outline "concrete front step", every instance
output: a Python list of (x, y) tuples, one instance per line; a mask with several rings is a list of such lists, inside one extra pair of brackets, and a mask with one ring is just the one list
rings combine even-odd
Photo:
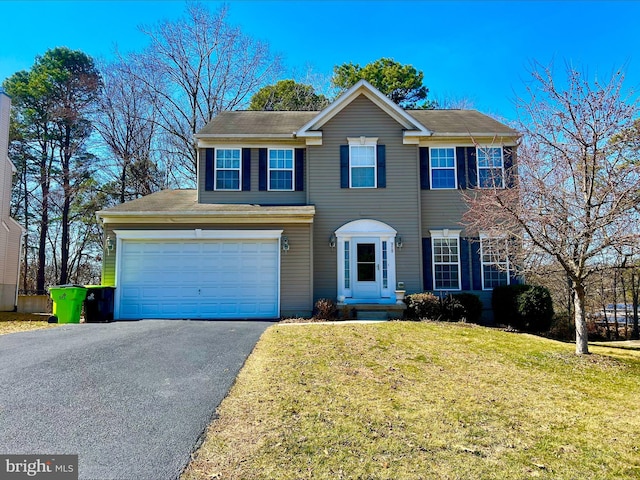
[(351, 316), (359, 320), (384, 320), (402, 318), (406, 305), (404, 304), (347, 304), (339, 303), (338, 308), (343, 310), (348, 309)]

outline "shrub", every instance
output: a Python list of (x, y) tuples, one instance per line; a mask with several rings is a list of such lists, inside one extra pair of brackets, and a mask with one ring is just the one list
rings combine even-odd
[(551, 326), (553, 315), (553, 309), (551, 296), (548, 290), (544, 287), (528, 285), (509, 285), (494, 288), (492, 298), (495, 323), (506, 325), (519, 330), (534, 332), (547, 332)]
[(465, 318), (466, 322), (471, 323), (479, 323), (482, 313), (483, 305), (480, 299), (477, 295), (469, 293), (459, 293), (452, 296), (462, 305), (465, 311)]
[(442, 299), (440, 303), (440, 319), (444, 321), (450, 321), (455, 322), (460, 321), (466, 318), (466, 310), (464, 306), (454, 295), (448, 295)]
[(493, 288), (492, 296), (492, 307), (494, 315), (494, 322), (497, 324), (508, 325), (514, 328), (518, 329), (522, 328), (517, 309), (517, 296), (521, 293), (529, 289), (530, 285), (506, 285)]
[(407, 306), (405, 313), (405, 318), (416, 320), (426, 319), (435, 320), (439, 319), (440, 315), (440, 299), (431, 293), (418, 293), (407, 295), (404, 300), (404, 301)]
[(545, 332), (550, 329), (554, 313), (552, 299), (548, 289), (540, 286), (531, 286), (529, 289), (519, 294), (516, 298), (518, 317), (519, 315), (524, 330), (531, 332)]
[(314, 307), (314, 317), (318, 319), (327, 320), (335, 320), (338, 315), (338, 309), (335, 301), (330, 299), (322, 298), (317, 300)]

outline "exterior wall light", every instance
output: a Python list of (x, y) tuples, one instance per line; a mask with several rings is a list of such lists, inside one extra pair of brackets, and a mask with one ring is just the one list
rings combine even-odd
[(402, 249), (403, 245), (403, 240), (401, 236), (397, 236), (395, 242), (395, 244), (398, 249)]
[(109, 234), (106, 238), (106, 246), (107, 254), (109, 254), (114, 249), (114, 245), (112, 237)]
[(283, 236), (282, 239), (282, 250), (286, 252), (289, 251), (290, 247), (289, 243), (288, 238), (287, 236)]
[(330, 236), (329, 243), (329, 247), (331, 248), (335, 248), (337, 243), (337, 239), (335, 234), (333, 234)]

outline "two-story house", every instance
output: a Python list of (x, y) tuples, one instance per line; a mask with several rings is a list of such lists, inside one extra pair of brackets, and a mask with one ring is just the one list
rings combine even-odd
[(492, 287), (511, 281), (499, 258), (492, 254), (492, 240), (479, 232), (466, 232), (460, 222), (466, 207), (461, 191), (470, 188), (507, 188), (507, 173), (513, 165), (518, 132), (476, 111), (450, 110), (403, 110), (365, 81), (360, 81), (321, 112), (273, 112), (239, 111), (221, 113), (195, 135), (199, 153), (197, 189), (162, 191), (97, 213), (105, 228), (104, 285), (115, 285), (115, 317), (122, 319), (149, 318), (275, 318), (293, 315), (309, 315), (317, 298), (330, 298), (347, 305), (394, 305), (399, 282), (408, 293), (424, 291), (447, 292), (473, 291), (487, 302)]

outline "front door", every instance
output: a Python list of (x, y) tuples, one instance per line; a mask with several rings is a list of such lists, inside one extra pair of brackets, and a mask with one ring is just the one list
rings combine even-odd
[(380, 298), (381, 291), (380, 286), (381, 273), (380, 266), (380, 241), (376, 238), (356, 238), (353, 243), (353, 269), (354, 273), (353, 298), (366, 299)]

